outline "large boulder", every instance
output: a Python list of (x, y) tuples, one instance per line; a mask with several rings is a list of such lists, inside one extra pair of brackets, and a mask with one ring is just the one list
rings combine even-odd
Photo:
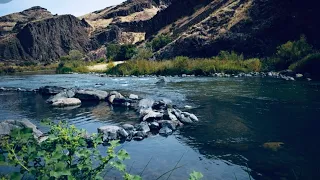
[(40, 87), (39, 89), (39, 93), (45, 95), (55, 95), (60, 93), (64, 91), (65, 89), (65, 88), (57, 86), (43, 86), (45, 87)]
[(75, 97), (81, 100), (82, 101), (101, 101), (105, 100), (108, 96), (108, 92), (100, 90), (78, 90), (77, 92), (76, 90)]
[(98, 128), (98, 133), (103, 134), (103, 141), (115, 140), (123, 138), (126, 138), (129, 134), (122, 128), (118, 126), (107, 125), (109, 126), (103, 126)]
[(142, 123), (136, 125), (135, 128), (137, 131), (141, 131), (146, 132), (144, 133), (150, 132), (150, 127), (149, 129), (148, 123), (144, 122), (140, 122)]
[(168, 135), (172, 134), (173, 131), (171, 131), (173, 130), (167, 127), (164, 127), (160, 129), (159, 132), (160, 135), (168, 136)]
[(79, 105), (81, 104), (81, 100), (76, 98), (62, 98), (55, 100), (52, 104), (52, 106), (57, 107), (75, 106)]
[(32, 129), (33, 133), (33, 134), (35, 138), (38, 142), (41, 142), (46, 139), (46, 138), (43, 133), (39, 130), (38, 130), (37, 126), (32, 123), (28, 120), (25, 119), (20, 121), (16, 120), (7, 120), (0, 123), (0, 136), (10, 135), (11, 131), (18, 128), (18, 129), (27, 128), (28, 128)]
[(153, 104), (154, 104), (154, 100), (150, 99), (144, 99), (140, 100), (138, 105), (139, 109), (147, 109), (152, 108)]
[(60, 99), (65, 98), (73, 98), (75, 95), (75, 90), (73, 89), (69, 89), (71, 90), (66, 90), (55, 95), (48, 99), (46, 102), (51, 104), (55, 102)]
[(114, 104), (114, 100), (117, 99), (117, 103), (122, 102), (120, 101), (125, 100), (124, 96), (120, 93), (116, 91), (111, 91), (109, 94), (108, 98), (108, 102), (112, 104)]
[(142, 120), (143, 121), (152, 121), (157, 119), (161, 119), (163, 117), (163, 113), (157, 112), (150, 109), (146, 111), (144, 111), (145, 115), (141, 114)]
[(179, 125), (179, 121), (162, 120), (157, 122), (160, 124), (161, 128), (167, 127), (172, 130), (176, 130), (176, 129)]

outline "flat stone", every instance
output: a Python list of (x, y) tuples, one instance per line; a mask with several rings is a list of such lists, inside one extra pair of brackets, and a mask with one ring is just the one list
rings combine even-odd
[(52, 95), (59, 94), (59, 93), (64, 91), (65, 89), (66, 88), (55, 86), (43, 86), (45, 87), (40, 87), (39, 89), (39, 93), (45, 95)]
[(57, 107), (75, 106), (76, 106), (81, 104), (81, 100), (76, 98), (63, 98), (59, 99), (55, 100), (56, 101), (52, 103), (52, 106)]
[(150, 132), (150, 127), (149, 129), (148, 123), (144, 122), (140, 122), (142, 123), (136, 125), (135, 127), (137, 131), (141, 131), (146, 132), (144, 133)]
[(134, 94), (130, 94), (129, 97), (129, 99), (136, 100), (140, 99), (139, 98), (139, 96)]
[(108, 96), (109, 95), (108, 92), (99, 90), (80, 90), (76, 91), (75, 97), (83, 101), (100, 101), (105, 100)]

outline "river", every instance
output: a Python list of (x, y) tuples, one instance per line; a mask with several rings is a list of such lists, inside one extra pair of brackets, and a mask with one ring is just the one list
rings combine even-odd
[[(69, 74), (71, 75), (26, 75), (0, 76), (0, 87), (38, 88), (47, 85), (53, 85), (67, 87), (95, 88), (109, 91), (117, 90), (125, 94), (134, 93), (144, 97), (171, 99), (176, 105), (183, 109), (185, 105), (194, 107), (188, 111), (197, 115), (200, 121), (195, 124), (182, 127), (171, 136), (163, 137), (158, 135), (152, 136), (142, 141), (123, 142), (122, 147), (128, 151), (131, 157), (126, 163), (132, 174), (138, 174), (148, 165), (142, 175), (143, 179), (154, 179), (174, 167), (181, 157), (180, 165), (184, 165), (172, 173), (171, 179), (187, 179), (189, 173), (194, 170), (202, 172), (206, 180), (219, 179), (224, 180), (233, 179), (320, 179), (319, 155), (320, 143), (319, 139), (320, 135), (320, 82), (290, 81), (268, 78), (224, 78), (202, 77), (167, 77), (169, 82), (164, 85), (155, 85), (158, 79), (154, 77), (101, 77), (93, 75)], [(137, 113), (121, 108), (111, 108), (104, 102), (97, 104), (84, 104), (80, 107), (75, 109), (55, 109), (45, 103), (46, 97), (30, 92), (0, 92), (0, 121), (11, 119), (28, 119), (39, 126), (44, 132), (48, 129), (40, 125), (40, 120), (48, 118), (56, 122), (64, 120), (90, 132), (96, 132), (97, 127), (110, 124), (118, 125), (125, 122), (138, 122)], [(283, 147), (275, 151), (262, 147), (265, 142), (280, 142), (284, 143)], [(96, 87), (97, 82), (105, 85)]]

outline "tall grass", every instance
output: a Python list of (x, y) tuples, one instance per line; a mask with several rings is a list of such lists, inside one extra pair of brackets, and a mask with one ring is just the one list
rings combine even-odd
[(57, 63), (51, 64), (45, 64), (27, 63), (20, 64), (8, 63), (0, 63), (0, 74), (11, 74), (21, 72), (29, 72), (46, 71), (53, 71), (57, 68), (58, 64)]
[(260, 71), (261, 67), (261, 63), (259, 59), (237, 60), (227, 60), (229, 59), (222, 60), (220, 57), (208, 59), (190, 59), (186, 57), (176, 57), (175, 59), (171, 60), (156, 61), (140, 60), (130, 60), (125, 63), (112, 68), (107, 71), (107, 74), (126, 75), (152, 75), (150, 74), (159, 75), (176, 75), (187, 74), (204, 75), (208, 75), (219, 72), (230, 73), (230, 74), (235, 73), (245, 72)]

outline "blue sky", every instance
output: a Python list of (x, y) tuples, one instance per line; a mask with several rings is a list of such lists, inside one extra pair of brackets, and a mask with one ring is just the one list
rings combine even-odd
[(76, 16), (80, 16), (88, 13), (93, 11), (102, 9), (108, 6), (115, 5), (119, 4), (125, 0), (10, 0), (0, 0), (0, 16), (16, 12), (19, 12), (34, 6), (39, 6), (43, 7), (47, 9), (54, 14), (72, 14)]

